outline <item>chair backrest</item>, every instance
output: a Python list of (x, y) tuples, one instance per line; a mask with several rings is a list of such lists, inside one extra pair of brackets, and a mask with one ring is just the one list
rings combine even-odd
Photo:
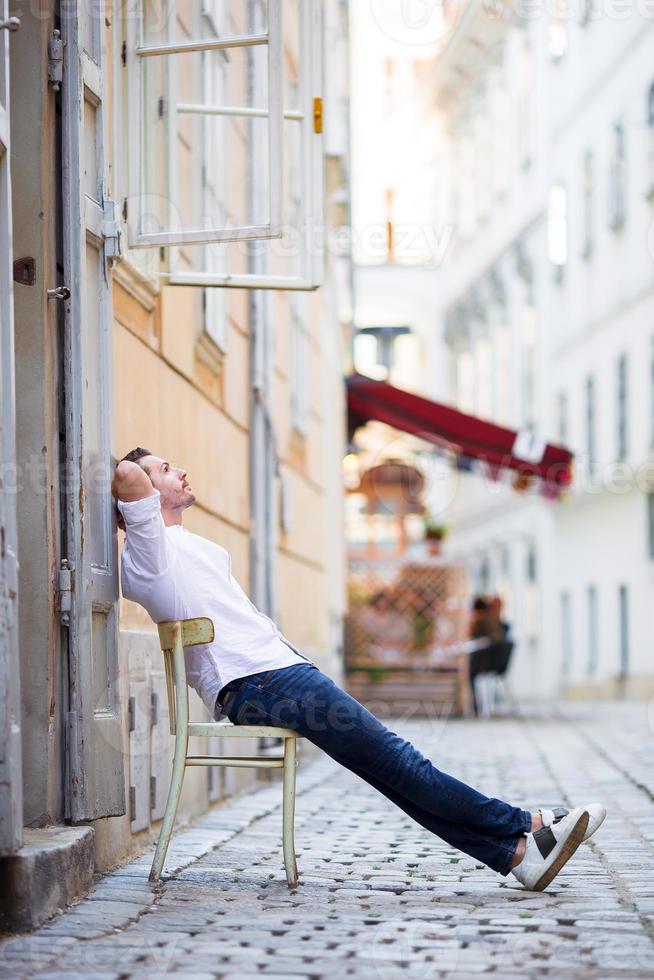
[(158, 623), (158, 629), (160, 644), (164, 657), (171, 734), (176, 735), (178, 726), (185, 730), (188, 725), (188, 696), (184, 655), (184, 647), (212, 642), (215, 635), (213, 621), (205, 617)]
[(501, 647), (501, 652), (498, 658), (498, 663), (496, 671), (498, 675), (503, 676), (508, 670), (514, 646), (514, 641), (506, 641), (501, 644), (497, 645)]

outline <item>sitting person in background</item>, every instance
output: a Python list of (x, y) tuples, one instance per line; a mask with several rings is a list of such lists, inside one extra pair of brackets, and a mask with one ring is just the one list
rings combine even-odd
[(510, 629), (509, 624), (501, 619), (502, 603), (499, 597), (488, 598), (478, 595), (473, 603), (470, 627), (470, 640), (488, 640), (488, 644), (470, 654), (469, 673), (473, 708), (475, 715), (479, 714), (475, 688), (475, 678), (481, 673), (501, 673), (506, 669)]

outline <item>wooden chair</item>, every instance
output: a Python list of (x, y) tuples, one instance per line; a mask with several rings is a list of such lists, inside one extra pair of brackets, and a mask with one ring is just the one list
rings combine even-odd
[[(158, 624), (159, 639), (164, 656), (171, 734), (176, 736), (171, 781), (159, 839), (149, 878), (152, 882), (160, 878), (172, 834), (182, 788), (186, 766), (221, 766), (249, 768), (283, 768), (283, 852), (287, 881), (290, 888), (297, 886), (297, 870), (294, 842), (294, 825), (296, 762), (296, 739), (300, 736), (292, 730), (280, 727), (256, 725), (234, 725), (229, 722), (218, 721), (189, 723), (189, 706), (184, 654), (184, 647), (213, 642), (215, 629), (210, 618), (195, 618)], [(272, 737), (285, 739), (283, 754), (250, 757), (194, 756), (188, 754), (188, 736), (210, 737)]]

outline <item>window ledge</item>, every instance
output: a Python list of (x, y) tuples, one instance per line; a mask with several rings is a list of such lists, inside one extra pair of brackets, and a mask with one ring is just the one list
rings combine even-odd
[(199, 337), (196, 339), (195, 350), (196, 356), (211, 370), (216, 374), (222, 373), (225, 357), (225, 353), (207, 332), (203, 330)]
[(152, 312), (156, 303), (156, 298), (160, 291), (160, 285), (158, 279), (144, 275), (131, 261), (127, 255), (123, 255), (112, 267), (112, 278), (117, 282), (139, 302), (148, 312)]

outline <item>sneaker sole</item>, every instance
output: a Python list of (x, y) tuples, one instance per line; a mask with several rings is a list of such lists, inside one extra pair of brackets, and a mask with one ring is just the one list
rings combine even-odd
[(531, 889), (539, 891), (547, 887), (562, 868), (573, 855), (579, 846), (583, 841), (589, 823), (590, 815), (586, 810), (580, 816), (564, 843), (561, 851), (550, 867), (544, 872)]

